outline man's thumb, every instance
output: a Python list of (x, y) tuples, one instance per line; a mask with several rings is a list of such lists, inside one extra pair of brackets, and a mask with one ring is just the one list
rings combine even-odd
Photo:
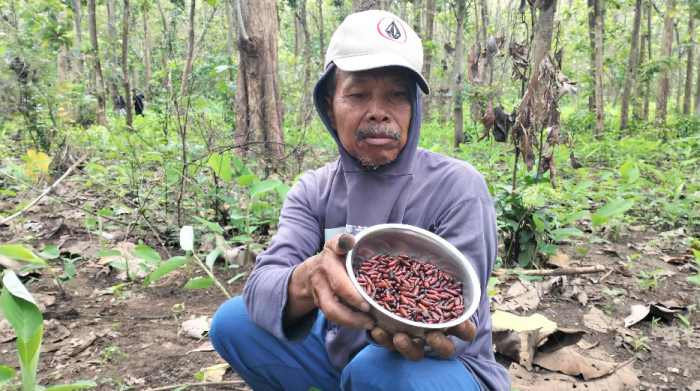
[(355, 239), (353, 235), (349, 234), (339, 234), (329, 240), (326, 246), (333, 251), (336, 255), (343, 255), (353, 249), (355, 245)]

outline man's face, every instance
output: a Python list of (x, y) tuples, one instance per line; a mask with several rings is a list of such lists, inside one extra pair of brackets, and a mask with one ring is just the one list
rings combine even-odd
[(337, 133), (341, 143), (348, 153), (360, 161), (362, 165), (368, 168), (374, 168), (392, 162), (399, 154), (406, 144), (412, 111), (410, 95), (406, 79), (399, 67), (387, 67), (359, 72), (346, 72), (338, 70), (335, 94), (332, 103), (330, 97), (325, 97), (324, 105), (332, 127)]

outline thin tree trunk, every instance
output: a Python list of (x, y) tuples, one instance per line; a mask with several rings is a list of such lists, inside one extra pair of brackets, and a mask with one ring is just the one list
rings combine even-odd
[(149, 18), (148, 12), (149, 14), (150, 7), (144, 7), (142, 11), (143, 16), (143, 20), (145, 40), (145, 74), (146, 79), (145, 81), (146, 85), (145, 89), (146, 95), (146, 100), (150, 102), (150, 84), (152, 76), (152, 50), (151, 37), (148, 16)]
[[(161, 3), (161, 0), (156, 0), (157, 2), (159, 13), (160, 13), (163, 26), (163, 37), (162, 60), (163, 70), (167, 69), (169, 58), (169, 54), (171, 50), (170, 38), (168, 28), (168, 22)], [(163, 86), (168, 85), (168, 78), (167, 74), (163, 77), (162, 84)]]
[[(695, 35), (695, 30), (694, 15), (692, 12), (689, 16), (689, 32), (690, 38), (687, 57), (685, 86), (683, 106), (683, 115), (690, 115), (691, 111), (691, 103), (693, 80), (694, 43)], [(700, 79), (698, 79), (698, 83), (700, 86)]]
[(97, 99), (97, 121), (98, 125), (103, 126), (107, 125), (105, 109), (105, 100), (103, 80), (99, 58), (99, 49), (96, 22), (96, 0), (88, 0), (89, 26), (89, 30), (90, 42), (93, 49), (93, 65), (94, 69), (93, 76), (93, 84), (95, 88), (95, 92)]
[[(657, 124), (665, 124), (666, 122), (667, 106), (670, 86), (669, 79), (669, 74), (667, 70), (662, 70), (659, 75), (657, 88), (656, 111), (655, 120)], [(670, 57), (673, 41), (673, 34), (675, 7), (675, 0), (667, 0), (664, 21), (664, 27), (661, 50), (661, 57)]]
[(184, 68), (181, 81), (181, 85), (178, 102), (180, 107), (182, 107), (182, 101), (187, 91), (188, 84), (190, 73), (192, 69), (193, 57), (195, 42), (195, 28), (194, 24), (196, 5), (196, 0), (191, 0), (190, 6), (188, 36), (187, 45), (187, 49)]
[(307, 0), (299, 0), (298, 3), (299, 10), (296, 16), (298, 18), (304, 34), (304, 50), (305, 54), (304, 69), (304, 76), (303, 87), (304, 91), (303, 106), (301, 111), (302, 125), (304, 128), (307, 124), (311, 116), (311, 101), (309, 92), (311, 80), (311, 49), (310, 32), (308, 26), (307, 14), (306, 10)]
[(129, 17), (129, 7), (130, 5), (129, 0), (123, 0), (124, 7), (123, 14), (122, 46), (121, 55), (123, 84), (125, 92), (126, 112), (126, 124), (128, 129), (131, 130), (132, 122), (132, 104), (130, 82), (128, 72), (127, 54), (128, 48)]
[(489, 14), (488, 7), (488, 0), (483, 0), (482, 3), (481, 13), (482, 21), (482, 39), (485, 44), (489, 36), (488, 35)]
[[(635, 120), (639, 120), (643, 119), (643, 105), (642, 98), (644, 87), (644, 83), (640, 81), (639, 75), (639, 70), (644, 63), (646, 54), (645, 55), (646, 41), (648, 33), (646, 30), (643, 34), (640, 34), (640, 41), (638, 59), (635, 71), (636, 82), (633, 106), (633, 117)], [(642, 18), (646, 18), (647, 9), (646, 5), (642, 4), (642, 11), (643, 13)]]
[(233, 50), (234, 42), (234, 21), (232, 13), (230, 3), (229, 5), (229, 0), (224, 0), (225, 4), (225, 9), (227, 25), (227, 53), (229, 60), (229, 62), (232, 66), (234, 59), (234, 54)]
[[(437, 0), (427, 0), (426, 18), (425, 25), (425, 30), (426, 30), (424, 42), (432, 42), (434, 31), (434, 18)], [(432, 55), (432, 45), (425, 50), (422, 72), (423, 77), (430, 83)], [(432, 95), (424, 96), (424, 100), (422, 103), (422, 118), (423, 122), (428, 122), (430, 118), (430, 101), (429, 97), (434, 96), (437, 91), (433, 88)]]
[[(678, 66), (677, 84), (676, 93), (676, 112), (679, 113), (681, 112), (681, 98), (683, 87), (683, 66)], [(676, 45), (680, 47), (681, 43), (679, 30), (678, 26), (674, 26), (675, 33), (676, 37)], [(683, 54), (682, 50), (678, 50), (678, 64), (682, 63), (681, 59)]]
[(700, 115), (700, 54), (698, 57), (697, 74), (696, 81), (696, 85), (695, 102), (693, 114), (696, 115)]
[(590, 79), (593, 84), (594, 93), (589, 96), (589, 111), (594, 111), (596, 99), (595, 94), (596, 94), (595, 81), (596, 76), (595, 73), (596, 66), (595, 63), (595, 32), (596, 2), (597, 0), (587, 0), (588, 10), (589, 41), (591, 50), (590, 60), (589, 75)]
[(620, 132), (624, 131), (628, 124), (630, 98), (632, 87), (635, 78), (637, 65), (636, 62), (638, 55), (639, 32), (641, 23), (642, 4), (642, 0), (636, 0), (635, 6), (633, 28), (632, 30), (631, 45), (627, 69), (622, 100), (620, 124), (619, 127)]
[(454, 147), (458, 149), (465, 140), (464, 136), (463, 105), (461, 93), (462, 87), (464, 48), (464, 28), (467, 5), (466, 0), (459, 0), (457, 6), (456, 15), (457, 31), (455, 53), (455, 57), (451, 76), (452, 90), (454, 97)]
[(320, 59), (321, 69), (323, 72), (323, 65), (325, 62), (325, 58), (324, 35), (324, 23), (322, 6), (324, 1), (318, 0), (319, 22), (319, 31), (320, 53)]
[[(66, 82), (68, 73), (68, 53), (66, 45), (62, 44), (58, 50), (57, 59), (57, 84), (60, 86)], [(65, 11), (63, 11), (58, 14), (57, 19), (58, 24), (61, 25), (64, 21), (67, 15)]]
[[(368, 10), (374, 9), (376, 10), (380, 9), (384, 9), (382, 2), (379, 0), (352, 0), (353, 12), (362, 12)], [(405, 16), (401, 19), (405, 20)], [(405, 3), (404, 5), (404, 11), (405, 9)]]
[(595, 63), (596, 67), (595, 72), (595, 90), (596, 110), (595, 133), (597, 139), (602, 139), (604, 131), (604, 112), (603, 89), (603, 43), (602, 16), (599, 11), (601, 8), (601, 4), (602, 0), (596, 0), (596, 23), (595, 36), (596, 40), (595, 51)]
[(283, 104), (280, 97), (277, 47), (278, 25), (276, 0), (258, 0), (242, 2), (237, 0), (237, 12), (242, 23), (239, 23), (238, 50), (239, 54), (238, 77), (236, 95), (237, 116), (235, 133), (237, 144), (255, 142), (264, 142), (268, 153), (272, 156), (279, 158), (284, 156), (283, 115)]
[[(652, 26), (651, 22), (652, 18), (652, 0), (648, 0), (647, 15), (647, 45), (648, 61), (652, 61)], [(644, 119), (648, 121), (650, 117), (650, 106), (649, 102), (651, 94), (651, 82), (647, 80), (646, 85), (646, 89), (644, 103)]]
[(414, 32), (419, 36), (417, 37), (421, 37), (421, 18), (422, 4), (422, 0), (413, 0), (413, 12), (414, 10), (413, 19), (413, 28)]
[(301, 56), (303, 48), (303, 29), (299, 20), (295, 15), (294, 19), (295, 23), (295, 57), (297, 65), (301, 62)]
[(79, 75), (82, 75), (84, 71), (84, 61), (82, 51), (82, 8), (80, 0), (72, 0), (72, 8), (74, 15), (74, 20), (76, 35), (76, 47), (79, 51), (75, 54), (77, 71)]
[[(114, 40), (117, 36), (116, 25), (116, 10), (114, 0), (108, 0), (107, 4), (108, 18), (108, 33), (110, 38)], [(117, 83), (112, 78), (109, 84), (109, 96), (111, 96), (114, 106), (117, 107), (119, 103), (119, 89)], [(118, 66), (118, 61), (116, 47), (110, 46), (111, 55), (110, 56), (110, 69), (116, 70)], [(124, 93), (128, 94), (128, 90)]]

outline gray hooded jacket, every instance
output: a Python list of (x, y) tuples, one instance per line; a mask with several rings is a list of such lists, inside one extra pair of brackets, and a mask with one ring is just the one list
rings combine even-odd
[[(327, 240), (339, 233), (357, 234), (364, 228), (385, 223), (402, 223), (428, 230), (442, 237), (460, 250), (471, 263), (480, 281), (482, 295), (480, 305), (471, 320), (477, 327), (476, 338), (469, 343), (450, 336), (456, 346), (454, 354), (446, 359), (460, 359), (473, 374), (484, 390), (510, 391), (509, 372), (495, 361), (491, 337), (492, 323), (489, 307), (487, 283), (497, 255), (497, 228), (495, 210), (485, 181), (472, 165), (418, 147), (421, 125), (421, 101), (417, 84), (410, 82), (412, 113), (407, 143), (396, 160), (369, 172), (345, 150), (331, 126), (322, 105), (323, 83), (335, 65), (331, 63), (317, 83), (313, 94), (317, 111), (338, 146), (340, 158), (315, 171), (306, 171), (288, 193), (280, 217), (278, 234), (272, 238), (269, 248), (257, 258), (257, 263), (244, 289), (244, 299), (251, 322), (282, 340), (297, 344), (307, 338), (318, 315), (317, 308), (291, 327), (283, 328), (282, 320), (288, 292), (288, 283), (295, 267), (321, 250)], [(353, 330), (328, 321), (326, 349), (332, 365), (341, 371), (357, 353), (373, 341), (364, 330)], [(426, 345), (426, 356), (438, 358), (438, 354)]]

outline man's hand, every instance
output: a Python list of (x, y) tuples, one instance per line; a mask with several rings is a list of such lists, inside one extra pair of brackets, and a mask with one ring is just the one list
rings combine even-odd
[(427, 334), (426, 338), (411, 339), (407, 334), (401, 333), (393, 335), (378, 327), (374, 327), (371, 332), (374, 339), (385, 348), (394, 351), (398, 351), (407, 359), (414, 362), (419, 361), (424, 357), (424, 346), (426, 342), (431, 347), (442, 357), (448, 357), (454, 352), (455, 348), (454, 342), (445, 336), (448, 335), (453, 335), (465, 341), (470, 341), (474, 339), (476, 334), (476, 327), (471, 321), (467, 320), (466, 321), (449, 329), (444, 333), (435, 331)]
[(287, 303), (284, 310), (283, 323), (285, 327), (291, 325), (315, 308), (320, 308), (327, 319), (337, 324), (354, 329), (370, 329), (374, 326), (374, 322), (366, 313), (370, 310), (370, 305), (356, 289), (346, 271), (344, 255), (355, 246), (355, 237), (349, 234), (339, 234), (328, 241), (321, 252), (301, 263), (293, 272), (289, 283)]

